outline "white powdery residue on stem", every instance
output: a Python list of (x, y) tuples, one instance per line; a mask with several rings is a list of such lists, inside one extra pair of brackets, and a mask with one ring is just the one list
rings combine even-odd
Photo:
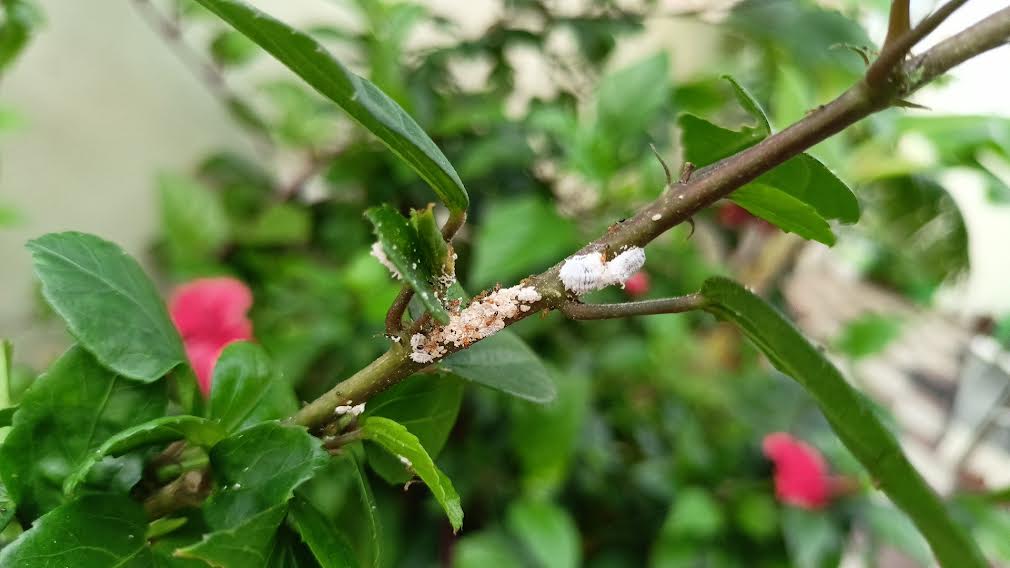
[(600, 251), (571, 257), (566, 260), (559, 273), (559, 277), (567, 290), (578, 296), (616, 284), (623, 285), (630, 277), (641, 269), (645, 262), (644, 248), (632, 247), (624, 251), (608, 262)]
[(374, 257), (384, 266), (388, 269), (394, 278), (401, 279), (401, 275), (393, 263), (389, 259), (384, 250), (380, 242), (374, 242), (371, 248), (370, 254)]
[(500, 289), (492, 292), (482, 298), (476, 299), (466, 308), (450, 315), (448, 323), (425, 334), (417, 333), (411, 337), (411, 360), (418, 363), (431, 363), (445, 356), (448, 352), (446, 347), (464, 348), (503, 329), (509, 320), (531, 310), (531, 305), (541, 300), (541, 295), (534, 287), (518, 285), (508, 288)]
[(364, 412), (366, 403), (363, 402), (357, 405), (350, 405), (352, 404), (338, 406), (334, 409), (334, 413), (338, 415), (343, 415), (360, 416)]

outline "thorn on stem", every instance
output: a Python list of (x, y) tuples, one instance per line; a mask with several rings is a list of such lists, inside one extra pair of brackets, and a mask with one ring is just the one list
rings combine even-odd
[(905, 108), (924, 110), (932, 110), (931, 108), (923, 105), (906, 100), (901, 99), (894, 102), (893, 105), (898, 107)]
[(679, 183), (683, 184), (689, 182), (691, 177), (697, 167), (693, 163), (685, 161), (683, 164), (681, 169)]
[(850, 44), (841, 43), (832, 45), (829, 49), (846, 49), (860, 56), (866, 66), (870, 66), (871, 62), (870, 48), (863, 46), (858, 46)]
[(672, 176), (670, 170), (668, 166), (658, 151), (654, 144), (650, 143), (650, 147), (655, 156), (661, 165), (665, 173), (666, 181), (668, 186), (672, 185)]
[(690, 240), (693, 236), (695, 232), (696, 228), (696, 224), (694, 219), (691, 217), (687, 219), (687, 221), (690, 225), (691, 229), (688, 236), (687, 236), (686, 240)]

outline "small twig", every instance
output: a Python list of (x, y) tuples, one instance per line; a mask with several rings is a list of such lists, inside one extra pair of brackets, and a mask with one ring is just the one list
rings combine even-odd
[(925, 18), (916, 26), (901, 36), (893, 39), (890, 43), (886, 43), (877, 59), (871, 64), (866, 74), (866, 83), (872, 87), (877, 88), (883, 86), (900, 65), (911, 49), (931, 33), (959, 8), (969, 0), (950, 0)]
[(682, 313), (702, 309), (706, 304), (705, 298), (699, 294), (691, 294), (685, 296), (663, 299), (611, 304), (593, 304), (567, 303), (560, 306), (560, 310), (567, 318), (575, 320), (592, 320), (624, 318), (634, 316)]
[[(144, 21), (167, 43), (172, 46), (179, 59), (184, 63), (210, 92), (229, 112), (241, 98), (229, 87), (225, 78), (218, 66), (204, 57), (199, 50), (189, 45), (185, 40), (180, 17), (176, 10), (171, 16), (161, 13), (151, 0), (133, 0), (132, 3)], [(245, 132), (250, 134), (255, 149), (265, 158), (271, 158), (274, 151), (272, 139), (243, 124)], [(243, 103), (246, 112), (252, 113), (252, 107)], [(264, 123), (259, 117), (255, 117), (256, 123)]]
[(316, 151), (312, 152), (307, 161), (304, 168), (297, 174), (293, 180), (280, 190), (279, 195), (279, 200), (283, 202), (287, 202), (292, 200), (298, 196), (304, 189), (307, 183), (320, 173), (326, 167), (343, 153), (344, 148), (336, 148), (320, 152)]
[(209, 472), (205, 469), (188, 472), (163, 487), (144, 501), (144, 508), (149, 518), (154, 519), (166, 516), (182, 509), (199, 507), (210, 493), (211, 488)]
[(323, 446), (329, 451), (337, 450), (348, 444), (355, 442), (363, 438), (363, 432), (360, 430), (351, 430), (353, 431), (323, 439)]

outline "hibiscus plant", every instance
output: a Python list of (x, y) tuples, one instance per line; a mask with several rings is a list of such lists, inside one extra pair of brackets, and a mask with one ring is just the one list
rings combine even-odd
[[(211, 71), (221, 74), (268, 53), (287, 70), (262, 89), (272, 113), (228, 90), (222, 75), (210, 80), (262, 154), (298, 156), (299, 170), (285, 179), (257, 161), (222, 152), (208, 158), (193, 176), (162, 175), (158, 181), (163, 224), (154, 279), (117, 245), (95, 235), (59, 231), (28, 242), (44, 300), (65, 324), (75, 343), (24, 389), (5, 342), (0, 367), (5, 434), (0, 451), (0, 518), (5, 528), (0, 567), (215, 566), (575, 566), (829, 565), (843, 553), (846, 527), (858, 525), (923, 561), (950, 567), (987, 566), (992, 539), (981, 538), (969, 506), (942, 499), (912, 466), (882, 412), (771, 302), (760, 278), (742, 285), (699, 255), (706, 239), (797, 245), (864, 239), (877, 246), (875, 279), (920, 301), (964, 266), (964, 224), (929, 172), (892, 161), (894, 133), (926, 132), (959, 140), (940, 145), (949, 164), (975, 166), (978, 146), (1010, 155), (1010, 144), (968, 120), (942, 122), (903, 114), (914, 93), (962, 63), (1010, 41), (1010, 8), (1004, 8), (925, 50), (918, 45), (965, 2), (950, 0), (912, 25), (908, 0), (891, 2), (887, 37), (876, 51), (853, 20), (809, 2), (741, 2), (726, 22), (763, 64), (749, 70), (745, 59), (716, 74), (672, 84), (662, 52), (599, 78), (618, 38), (639, 29), (648, 16), (609, 5), (577, 17), (554, 13), (547, 2), (516, 1), (484, 37), (411, 52), (405, 31), (422, 21), (451, 36), (449, 24), (414, 5), (364, 0), (354, 3), (368, 31), (358, 34), (330, 25), (302, 31), (237, 0), (182, 1), (178, 19), (162, 15), (152, 1), (134, 0), (140, 10), (161, 18), (171, 42), (191, 20), (214, 31)], [(558, 66), (594, 85), (561, 87), (558, 96), (529, 101), (519, 120), (503, 110), (513, 89), (512, 47), (525, 42), (546, 51), (550, 33), (564, 29), (576, 36), (578, 59)], [(491, 63), (486, 88), (468, 91), (454, 83), (452, 63), (469, 57)], [(22, 27), (27, 3), (5, 1), (2, 50)], [(917, 230), (936, 218), (953, 228), (932, 243)], [(797, 37), (773, 37), (766, 22), (791, 26)], [(908, 232), (903, 210), (928, 210)], [(520, 13), (540, 21), (533, 31), (512, 23)], [(902, 249), (913, 233), (925, 240), (916, 252)], [(165, 278), (179, 284), (166, 294), (158, 286)], [(778, 430), (811, 426), (798, 437)], [(675, 147), (684, 159), (670, 170)]]

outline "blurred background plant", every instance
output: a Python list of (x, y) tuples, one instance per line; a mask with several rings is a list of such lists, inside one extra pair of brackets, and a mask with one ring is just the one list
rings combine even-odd
[[(524, 320), (514, 328), (551, 367), (559, 396), (550, 406), (535, 405), (480, 388), (459, 388), (442, 401), (421, 390), (416, 396), (443, 415), (459, 415), (448, 434), (423, 416), (404, 422), (415, 434), (449, 438), (437, 461), (454, 481), (467, 511), (467, 527), (458, 539), (427, 495), (379, 465), (370, 476), (383, 527), (384, 566), (422, 566), (834, 566), (843, 558), (890, 566), (895, 556), (928, 565), (928, 548), (905, 518), (868, 491), (871, 482), (834, 436), (806, 393), (771, 368), (736, 332), (695, 315), (579, 323), (554, 315)], [(677, 166), (683, 153), (676, 117), (687, 112), (735, 129), (751, 121), (722, 75), (734, 75), (769, 111), (772, 126), (783, 128), (858, 79), (874, 43), (861, 24), (881, 21), (889, 3), (751, 0), (698, 9), (675, 2), (558, 3), (538, 0), (505, 0), (480, 34), (465, 34), (454, 20), (417, 3), (382, 0), (340, 0), (341, 18), (319, 18), (304, 27), (408, 111), (454, 163), (472, 198), (469, 223), (455, 243), (459, 278), (470, 293), (544, 269), (663, 191), (663, 160)], [(155, 174), (161, 232), (150, 253), (167, 286), (206, 276), (233, 276), (250, 285), (255, 299), (251, 313), (256, 337), (285, 375), (298, 400), (311, 400), (385, 350), (383, 318), (399, 287), (369, 253), (373, 238), (361, 210), (385, 202), (421, 209), (430, 197), (424, 183), (368, 134), (295, 77), (270, 65), (259, 48), (188, 1), (132, 0), (138, 14), (190, 67), (251, 141), (252, 151), (214, 150), (189, 169)], [(932, 310), (943, 287), (962, 277), (969, 266), (968, 230), (942, 176), (952, 168), (967, 168), (985, 180), (993, 204), (1009, 203), (1010, 120), (889, 110), (819, 145), (811, 152), (854, 188), (864, 215), (858, 224), (833, 226), (840, 239), (833, 255), (850, 274), (919, 310)], [(789, 308), (783, 283), (817, 244), (808, 245), (727, 201), (650, 244), (649, 262), (633, 287), (599, 292), (599, 301), (693, 293), (709, 275), (730, 274)], [(844, 481), (823, 505), (809, 509), (776, 503), (771, 462), (761, 454), (764, 436), (789, 431), (821, 450), (831, 475)], [(841, 361), (854, 363), (883, 352), (902, 334), (902, 318), (869, 313), (821, 338)], [(1010, 563), (1010, 512), (963, 482), (960, 512), (993, 560)], [(655, 37), (655, 26), (673, 20), (712, 43), (707, 65), (680, 70)], [(346, 478), (318, 476), (307, 490), (334, 520), (354, 524)], [(20, 17), (34, 25), (38, 15), (19, 0), (6, 0), (0, 66), (16, 46)], [(0, 203), (0, 224), (16, 217)], [(1005, 318), (995, 334), (1009, 342)]]

